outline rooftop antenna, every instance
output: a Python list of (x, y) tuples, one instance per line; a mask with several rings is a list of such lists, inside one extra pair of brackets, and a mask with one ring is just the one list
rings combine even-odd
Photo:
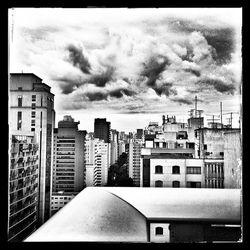
[(225, 115), (230, 114), (230, 118), (227, 118), (228, 121), (229, 119), (229, 124), (232, 129), (232, 126), (233, 114), (239, 114), (239, 112), (230, 112), (222, 114)]
[(222, 102), (220, 102), (220, 111), (221, 115), (220, 113), (221, 123), (221, 128), (223, 128), (222, 119)]

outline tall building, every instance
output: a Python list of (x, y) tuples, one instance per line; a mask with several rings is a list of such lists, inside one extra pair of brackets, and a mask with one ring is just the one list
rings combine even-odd
[(141, 163), (140, 159), (141, 159), (142, 140), (140, 139), (131, 139), (129, 145), (129, 152), (128, 156), (129, 162), (129, 177), (133, 179), (133, 185), (139, 187), (140, 185), (140, 177), (141, 167)]
[(137, 129), (136, 136), (137, 139), (143, 139), (143, 131), (144, 133), (143, 129)]
[(110, 165), (110, 143), (105, 143), (104, 141), (97, 138), (92, 138), (89, 134), (86, 136), (85, 147), (85, 151), (86, 173), (86, 186), (103, 186), (107, 184), (108, 176), (108, 169)]
[(8, 181), (9, 185), (8, 192), (8, 240), (14, 242), (20, 242), (32, 233), (38, 227), (38, 223), (39, 193), (38, 194), (39, 186), (39, 146), (36, 141), (36, 137), (34, 132), (29, 131), (25, 133), (22, 131), (10, 131), (10, 149), (9, 156), (10, 156)]
[(110, 143), (111, 151), (110, 149), (111, 159), (110, 164), (114, 164), (118, 159), (119, 155), (118, 146), (119, 146), (118, 142), (118, 138), (119, 132), (113, 129), (111, 129), (111, 138)]
[(54, 133), (54, 151), (53, 174), (53, 192), (57, 192), (61, 191), (68, 192), (80, 192), (85, 186), (85, 176), (84, 151), (85, 139), (86, 131), (78, 130), (78, 126), (79, 122), (75, 122), (71, 116), (64, 116), (63, 120), (58, 122), (58, 127)]
[(110, 122), (106, 121), (106, 118), (96, 118), (94, 122), (94, 137), (99, 139), (104, 140), (105, 143), (110, 143)]
[[(86, 131), (78, 130), (78, 126), (79, 122), (75, 122), (71, 116), (64, 116), (63, 120), (58, 122), (58, 128), (54, 129), (54, 150), (53, 173), (53, 182), (51, 208), (53, 214), (56, 211), (61, 208), (59, 201), (62, 198), (67, 202), (78, 193), (86, 186), (85, 181), (85, 159), (84, 155), (85, 143), (85, 139)], [(65, 202), (61, 203), (65, 206)]]
[(50, 92), (50, 88), (47, 84), (43, 83), (41, 78), (32, 73), (12, 73), (10, 76), (9, 116), (9, 126), (10, 130), (18, 130), (20, 133), (28, 131), (35, 132), (37, 135), (37, 141), (39, 145), (39, 223), (41, 224), (45, 222), (50, 216), (51, 179), (52, 161), (53, 159), (52, 154), (53, 132), (55, 120), (54, 101), (54, 94)]

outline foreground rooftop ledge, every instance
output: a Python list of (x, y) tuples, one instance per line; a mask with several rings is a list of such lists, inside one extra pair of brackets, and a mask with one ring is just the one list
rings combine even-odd
[(241, 189), (205, 189), (171, 188), (108, 187), (88, 187), (82, 191), (72, 200), (52, 217), (36, 231), (25, 240), (25, 242), (58, 241), (108, 242), (148, 242), (148, 222), (153, 221), (166, 222), (177, 221), (211, 223), (240, 224), (241, 218)]

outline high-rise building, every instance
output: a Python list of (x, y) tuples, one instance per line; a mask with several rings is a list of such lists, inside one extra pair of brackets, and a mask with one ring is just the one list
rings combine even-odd
[(110, 145), (111, 151), (110, 149), (111, 159), (110, 164), (114, 164), (118, 159), (119, 155), (118, 146), (118, 138), (119, 132), (113, 129), (111, 129), (111, 136)]
[(86, 186), (103, 186), (107, 184), (108, 176), (108, 169), (110, 165), (110, 143), (105, 143), (104, 141), (97, 138), (93, 138), (88, 134), (86, 138), (85, 145), (86, 177)]
[(104, 140), (105, 143), (110, 143), (110, 122), (106, 121), (106, 118), (96, 118), (94, 124), (94, 137), (99, 139)]
[[(54, 150), (53, 173), (53, 182), (51, 208), (53, 214), (67, 202), (78, 193), (86, 186), (85, 181), (85, 156), (84, 158), (85, 139), (86, 131), (78, 130), (78, 126), (79, 122), (75, 122), (71, 116), (64, 116), (63, 120), (58, 122), (58, 128), (54, 129)], [(63, 203), (59, 201), (62, 197), (65, 201)]]
[(32, 73), (11, 73), (10, 76), (9, 117), (9, 124), (10, 130), (18, 130), (20, 133), (28, 131), (35, 132), (37, 136), (37, 142), (39, 145), (39, 216), (39, 223), (42, 224), (50, 217), (51, 182), (52, 154), (53, 132), (55, 120), (54, 101), (54, 94), (50, 92), (51, 87), (41, 81), (43, 80)]
[(129, 152), (128, 156), (129, 162), (129, 177), (133, 179), (133, 185), (136, 186), (140, 186), (140, 180), (141, 162), (141, 156), (142, 140), (140, 139), (131, 139), (129, 145)]
[(143, 129), (137, 129), (136, 136), (137, 139), (143, 139), (143, 131), (144, 133)]
[(22, 131), (10, 131), (10, 149), (9, 156), (10, 156), (8, 181), (9, 185), (8, 192), (8, 240), (14, 242), (21, 241), (38, 228), (38, 209), (39, 197), (38, 193), (39, 187), (39, 147), (34, 132), (29, 131), (25, 133)]

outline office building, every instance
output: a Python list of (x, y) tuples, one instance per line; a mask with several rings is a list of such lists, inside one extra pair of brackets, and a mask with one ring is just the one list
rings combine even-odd
[(53, 132), (55, 120), (54, 101), (54, 94), (50, 92), (50, 88), (47, 84), (43, 83), (41, 78), (31, 73), (11, 73), (10, 76), (9, 117), (9, 124), (10, 130), (14, 129), (20, 131), (28, 131), (35, 132), (37, 135), (36, 139), (39, 146), (39, 221), (40, 225), (50, 217), (51, 180), (52, 161), (53, 159), (52, 154)]
[(104, 140), (105, 143), (110, 143), (110, 122), (106, 121), (106, 118), (96, 118), (94, 122), (94, 137), (99, 139)]

